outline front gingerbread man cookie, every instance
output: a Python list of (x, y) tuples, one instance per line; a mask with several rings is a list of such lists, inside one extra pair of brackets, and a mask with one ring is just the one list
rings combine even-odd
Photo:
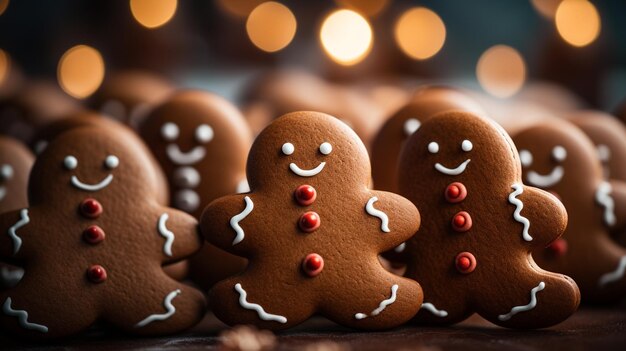
[(142, 153), (135, 150), (134, 143), (112, 129), (88, 127), (79, 127), (57, 137), (38, 158), (33, 167), (29, 184), (29, 208), (0, 215), (0, 258), (24, 267), (24, 277), (15, 288), (0, 293), (0, 326), (12, 333), (32, 338), (51, 338), (71, 335), (86, 329), (98, 320), (104, 320), (129, 333), (151, 335), (174, 333), (194, 325), (203, 316), (205, 305), (202, 293), (170, 278), (163, 271), (161, 265), (178, 261), (192, 254), (201, 247), (195, 218), (176, 210), (161, 206), (157, 200), (158, 182), (144, 170), (150, 166), (150, 160)]
[(503, 129), (490, 120), (464, 112), (445, 112), (425, 121), (417, 132), (410, 137), (401, 155), (399, 167), (399, 188), (401, 193), (422, 208), (422, 227), (417, 235), (406, 244), (405, 253), (408, 257), (406, 276), (418, 280), (424, 289), (424, 303), (415, 320), (420, 323), (445, 325), (459, 322), (476, 312), (488, 320), (501, 326), (515, 328), (539, 328), (554, 325), (568, 318), (578, 307), (580, 296), (576, 283), (566, 276), (541, 270), (534, 262), (531, 256), (532, 249), (544, 247), (562, 235), (567, 223), (567, 214), (563, 206), (552, 196), (541, 190), (523, 185), (521, 179), (521, 166), (515, 147)]
[(258, 136), (250, 152), (247, 169), (251, 190), (249, 194), (228, 196), (215, 200), (205, 210), (201, 219), (201, 231), (210, 242), (237, 255), (249, 258), (249, 267), (241, 274), (219, 283), (211, 290), (210, 299), (215, 315), (228, 324), (251, 324), (273, 330), (293, 327), (315, 314), (320, 314), (349, 327), (372, 329), (390, 328), (401, 324), (412, 318), (419, 309), (422, 299), (421, 287), (414, 281), (396, 276), (384, 270), (378, 258), (379, 253), (392, 249), (412, 236), (419, 228), (420, 216), (415, 206), (396, 194), (369, 190), (370, 167), (366, 149), (355, 133), (338, 119), (322, 113), (312, 112), (295, 112), (278, 118)]

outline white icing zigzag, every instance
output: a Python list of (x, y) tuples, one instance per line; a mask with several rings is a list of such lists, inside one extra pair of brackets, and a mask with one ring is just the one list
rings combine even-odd
[(379, 210), (374, 208), (373, 204), (378, 201), (378, 198), (374, 196), (374, 197), (370, 198), (367, 203), (366, 206), (366, 212), (371, 216), (379, 218), (381, 221), (381, 230), (386, 233), (390, 232), (390, 230), (388, 226), (389, 220), (387, 215), (383, 212)]
[(160, 321), (165, 320), (169, 318), (176, 312), (176, 308), (172, 305), (172, 300), (180, 294), (182, 290), (178, 289), (169, 293), (165, 298), (163, 304), (167, 311), (166, 313), (160, 314), (154, 314), (149, 316), (143, 320), (137, 323), (135, 326), (137, 328), (143, 327), (155, 321)]
[(163, 250), (166, 255), (170, 257), (172, 256), (172, 245), (174, 241), (175, 237), (174, 233), (167, 228), (166, 223), (169, 217), (168, 213), (163, 213), (158, 220), (158, 230), (159, 234), (165, 238), (166, 240), (163, 246)]
[(523, 225), (523, 229), (522, 236), (525, 241), (532, 241), (533, 239), (529, 233), (530, 221), (525, 217), (520, 214), (524, 206), (522, 201), (516, 197), (523, 193), (523, 185), (518, 183), (511, 185), (514, 190), (509, 196), (508, 199), (510, 203), (516, 206), (513, 216), (515, 220)]
[(431, 303), (426, 302), (421, 305), (421, 309), (424, 309), (430, 312), (434, 315), (438, 317), (442, 317), (443, 318), (448, 316), (448, 312), (444, 310), (439, 310)]
[(21, 209), (20, 214), (21, 218), (16, 224), (9, 228), (8, 235), (12, 238), (14, 247), (13, 254), (17, 254), (22, 244), (22, 240), (18, 235), (17, 237), (16, 231), (20, 228), (26, 225), (31, 221), (28, 215), (28, 209)]
[(612, 189), (611, 184), (607, 182), (602, 182), (599, 186), (597, 190), (595, 195), (595, 199), (597, 203), (604, 207), (604, 219), (605, 223), (609, 226), (615, 225), (616, 219), (614, 212), (614, 201), (611, 195)]
[(500, 321), (506, 321), (510, 319), (515, 315), (519, 313), (531, 310), (535, 308), (537, 304), (537, 296), (536, 298), (537, 293), (545, 288), (545, 283), (541, 281), (538, 285), (531, 290), (531, 298), (530, 302), (526, 305), (513, 307), (509, 313), (497, 316)]
[(34, 323), (28, 322), (28, 313), (24, 310), (14, 310), (11, 305), (13, 300), (8, 296), (4, 303), (3, 307), (3, 311), (5, 315), (10, 316), (17, 317), (19, 322), (20, 326), (25, 329), (38, 331), (44, 333), (48, 333), (48, 327), (43, 325)]
[(247, 196), (245, 196), (246, 207), (242, 212), (232, 217), (230, 221), (231, 226), (236, 233), (236, 236), (233, 241), (231, 245), (235, 245), (239, 243), (244, 239), (245, 235), (243, 230), (239, 224), (239, 222), (247, 217), (252, 211), (254, 207), (253, 201)]
[(267, 313), (259, 304), (251, 303), (247, 302), (247, 293), (242, 287), (240, 283), (235, 284), (235, 290), (240, 294), (239, 303), (243, 308), (256, 311), (260, 319), (267, 321), (275, 321), (281, 323), (287, 323), (287, 318), (283, 316)]
[(613, 271), (605, 274), (600, 277), (599, 282), (600, 287), (602, 287), (609, 283), (619, 280), (623, 278), (626, 271), (626, 256), (623, 256), (620, 260), (620, 261), (617, 268)]
[[(391, 294), (390, 298), (384, 300), (380, 303), (378, 308), (377, 308), (370, 313), (370, 316), (376, 316), (382, 312), (388, 305), (390, 305), (396, 301), (398, 286), (399, 285), (395, 284), (391, 287)], [(354, 317), (359, 320), (363, 319), (368, 317), (368, 315), (363, 313), (356, 313)]]

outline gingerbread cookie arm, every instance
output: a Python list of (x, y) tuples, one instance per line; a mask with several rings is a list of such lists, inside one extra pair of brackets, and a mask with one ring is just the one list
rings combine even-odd
[(368, 218), (368, 222), (378, 235), (375, 236), (376, 240), (380, 246), (382, 251), (387, 251), (395, 248), (401, 245), (415, 234), (419, 228), (421, 221), (419, 212), (415, 206), (408, 200), (398, 195), (392, 193), (379, 191), (373, 191), (364, 206), (364, 210)]
[(8, 261), (12, 261), (20, 258), (22, 253), (29, 244), (29, 242), (24, 240), (24, 234), (28, 225), (31, 220), (31, 214), (29, 209), (21, 209), (0, 215), (0, 258)]
[(156, 230), (158, 234), (162, 239), (162, 252), (165, 263), (174, 262), (189, 256), (199, 250), (202, 245), (202, 239), (199, 233), (196, 219), (189, 215), (180, 211), (171, 209), (161, 208), (156, 221)]
[(200, 230), (205, 239), (211, 243), (229, 252), (242, 256), (251, 252), (251, 248), (255, 247), (255, 236), (249, 235), (250, 225), (250, 216), (253, 216), (255, 203), (252, 195), (236, 195), (223, 197), (216, 200), (209, 204), (205, 209), (200, 220)]
[(603, 211), (603, 222), (611, 231), (618, 230), (623, 231), (626, 227), (626, 183), (615, 181), (603, 182), (601, 184), (596, 192), (596, 203), (602, 207)]

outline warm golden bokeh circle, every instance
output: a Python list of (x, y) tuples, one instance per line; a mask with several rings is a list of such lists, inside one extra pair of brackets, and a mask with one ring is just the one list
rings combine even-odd
[(335, 0), (338, 6), (347, 8), (351, 9), (368, 16), (372, 17), (376, 16), (386, 9), (390, 2), (390, 0)]
[(143, 26), (150, 29), (157, 28), (165, 24), (171, 20), (175, 13), (177, 8), (177, 0), (130, 0), (130, 7), (133, 17)]
[(0, 0), (0, 15), (1, 15), (5, 12), (9, 5), (10, 1), (11, 0)]
[(446, 28), (443, 21), (436, 13), (429, 9), (422, 7), (417, 7), (408, 10), (402, 14), (396, 23), (394, 32), (396, 41), (403, 52), (413, 59), (422, 60), (430, 58), (439, 52), (444, 44), (446, 36)]
[(4, 50), (0, 49), (0, 86), (4, 83), (8, 76), (11, 68), (11, 61), (9, 56)]
[(293, 39), (295, 35), (297, 27), (296, 18), (289, 8), (280, 3), (269, 1), (258, 6), (249, 14), (246, 24), (246, 29), (249, 37), (253, 44), (262, 50), (268, 52), (276, 52), (286, 47)]
[(477, 64), (476, 71), (477, 79), (484, 90), (495, 97), (504, 98), (510, 97), (519, 91), (524, 84), (526, 77), (526, 66), (524, 60), (519, 52), (514, 48), (504, 45), (496, 45), (485, 51), (481, 56)]
[(264, 2), (264, 0), (216, 0), (216, 4), (225, 12), (236, 17), (240, 17), (244, 18), (248, 16), (254, 8)]
[(77, 45), (65, 52), (59, 61), (57, 72), (57, 78), (60, 86), (67, 94), (80, 99), (88, 97), (96, 91), (101, 84), (103, 80), (105, 72), (104, 60), (98, 50), (86, 45)]
[(550, 20), (554, 19), (557, 9), (562, 0), (530, 0), (532, 5), (539, 14), (545, 18)]
[(368, 21), (361, 15), (353, 10), (342, 9), (333, 12), (324, 19), (320, 32), (320, 39), (322, 46), (327, 54), (337, 63), (348, 66), (356, 64), (360, 62), (368, 55), (371, 50), (373, 42), (373, 36), (371, 27)]
[(601, 27), (601, 20), (598, 12), (595, 6), (590, 2), (586, 0), (564, 0), (558, 7), (555, 17), (555, 23), (558, 31), (562, 38), (568, 43), (577, 47), (582, 47), (590, 44), (598, 37)]

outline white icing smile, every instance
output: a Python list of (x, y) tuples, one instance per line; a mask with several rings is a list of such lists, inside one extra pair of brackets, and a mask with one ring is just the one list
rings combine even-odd
[(557, 166), (548, 174), (542, 175), (534, 171), (529, 171), (527, 174), (527, 182), (531, 185), (544, 188), (548, 188), (553, 186), (560, 182), (564, 174), (564, 170), (562, 166)]
[(302, 169), (299, 167), (294, 163), (290, 163), (289, 167), (292, 172), (299, 176), (304, 177), (310, 177), (314, 176), (318, 174), (322, 171), (325, 166), (326, 162), (321, 162), (318, 166), (312, 169), (306, 170), (307, 169)]
[(73, 186), (82, 190), (89, 191), (93, 191), (93, 192), (101, 190), (105, 188), (111, 183), (113, 179), (113, 176), (114, 175), (110, 174), (98, 183), (93, 185), (84, 183), (78, 179), (78, 177), (74, 175), (71, 178), (71, 182)]
[(206, 151), (203, 146), (197, 146), (187, 152), (182, 152), (177, 144), (169, 144), (166, 148), (166, 152), (170, 160), (174, 163), (178, 165), (192, 165), (200, 161), (205, 157)]
[(469, 159), (468, 159), (455, 168), (451, 169), (446, 167), (439, 163), (435, 163), (435, 169), (440, 172), (447, 175), (459, 175), (463, 173), (471, 160)]

